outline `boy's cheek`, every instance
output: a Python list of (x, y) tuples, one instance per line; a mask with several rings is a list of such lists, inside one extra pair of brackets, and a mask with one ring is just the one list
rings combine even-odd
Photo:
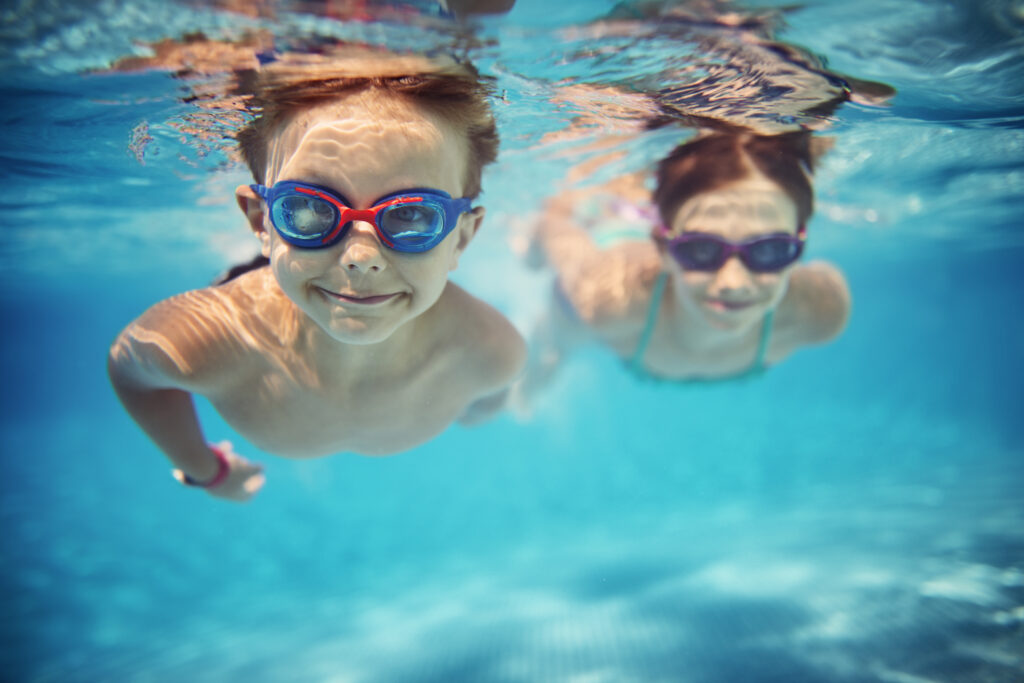
[(464, 242), (460, 241), (455, 243), (451, 249), (448, 258), (449, 266), (448, 271), (450, 272), (456, 270), (459, 264), (460, 259), (465, 250), (466, 246), (468, 246), (468, 240)]
[(297, 274), (310, 269), (310, 262), (315, 260), (322, 255), (319, 250), (306, 250), (294, 247), (286, 242), (271, 229), (263, 231), (258, 235), (263, 252), (270, 260), (271, 264), (281, 268), (289, 273)]
[(330, 274), (334, 268), (340, 268), (335, 254), (329, 249), (304, 249), (292, 246), (279, 239), (274, 239), (270, 242), (269, 253), (270, 265), (280, 283), (283, 279), (291, 283), (301, 283), (312, 278)]
[(457, 249), (452, 249), (452, 253), (449, 255), (448, 262), (448, 271), (450, 272), (456, 270), (458, 266), (459, 258), (461, 254), (461, 250)]

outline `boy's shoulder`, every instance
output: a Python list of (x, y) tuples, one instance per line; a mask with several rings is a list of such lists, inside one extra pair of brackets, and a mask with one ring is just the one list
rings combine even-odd
[(452, 358), (459, 366), (459, 375), (479, 385), (483, 392), (500, 389), (504, 387), (521, 372), (526, 360), (526, 342), (512, 323), (497, 309), (470, 294), (456, 284), (449, 282), (440, 301), (442, 308), (439, 312), (438, 324), (443, 333), (443, 342), (453, 354)]
[(203, 326), (203, 337), (213, 341), (220, 338), (236, 336), (241, 325), (247, 328), (254, 322), (266, 323), (275, 319), (280, 309), (287, 308), (288, 301), (278, 287), (274, 286), (273, 277), (268, 268), (261, 268), (244, 274), (226, 283), (188, 291), (169, 297), (151, 306), (136, 322), (143, 322), (163, 328), (170, 327), (177, 329), (181, 335), (188, 332), (179, 325), (186, 319), (194, 322), (194, 327)]
[(245, 274), (223, 285), (188, 291), (171, 297), (153, 305), (123, 331), (117, 343), (133, 354), (151, 364), (154, 372), (183, 380), (199, 390), (220, 382), (229, 373), (237, 373), (241, 365), (257, 356), (249, 351), (263, 351), (272, 346), (267, 340), (282, 341), (283, 322), (288, 319), (288, 307), (276, 288), (267, 287), (265, 268)]

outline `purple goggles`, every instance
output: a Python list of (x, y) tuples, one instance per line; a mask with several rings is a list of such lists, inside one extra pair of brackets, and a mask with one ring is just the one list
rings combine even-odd
[(675, 237), (670, 237), (668, 228), (660, 227), (659, 237), (675, 260), (686, 270), (697, 271), (717, 271), (734, 255), (739, 257), (748, 270), (757, 273), (778, 272), (798, 260), (802, 253), (805, 241), (805, 229), (802, 225), (796, 234), (778, 233), (764, 235), (740, 242), (732, 242), (714, 234), (687, 231)]

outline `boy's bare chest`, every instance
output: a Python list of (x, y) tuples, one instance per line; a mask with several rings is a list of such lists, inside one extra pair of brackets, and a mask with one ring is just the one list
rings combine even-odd
[(215, 407), (234, 429), (260, 448), (285, 457), (310, 457), (348, 452), (369, 455), (385, 455), (407, 450), (434, 437), (461, 415), (471, 397), (454, 382), (437, 382), (438, 372), (432, 368), (402, 375), (371, 378), (352, 378), (307, 370), (282, 367), (265, 367), (251, 374), (225, 394), (211, 399)]

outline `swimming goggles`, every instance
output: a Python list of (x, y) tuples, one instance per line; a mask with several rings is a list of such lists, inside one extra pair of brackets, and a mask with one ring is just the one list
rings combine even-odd
[(364, 221), (373, 225), (382, 243), (393, 250), (412, 253), (428, 251), (439, 244), (455, 227), (461, 214), (471, 210), (471, 198), (454, 198), (443, 191), (431, 189), (406, 190), (380, 198), (367, 210), (352, 209), (345, 198), (328, 189), (315, 185), (291, 181), (281, 181), (270, 187), (255, 184), (249, 186), (268, 204), (271, 221), (280, 236), (289, 244), (303, 248), (326, 248), (340, 241), (353, 221)]
[(796, 235), (788, 233), (769, 234), (736, 243), (713, 234), (697, 232), (685, 232), (675, 237), (669, 237), (667, 228), (661, 227), (661, 237), (669, 252), (685, 270), (700, 271), (715, 271), (721, 268), (732, 255), (737, 255), (750, 272), (763, 273), (780, 271), (801, 257), (805, 241), (805, 230), (802, 225)]

